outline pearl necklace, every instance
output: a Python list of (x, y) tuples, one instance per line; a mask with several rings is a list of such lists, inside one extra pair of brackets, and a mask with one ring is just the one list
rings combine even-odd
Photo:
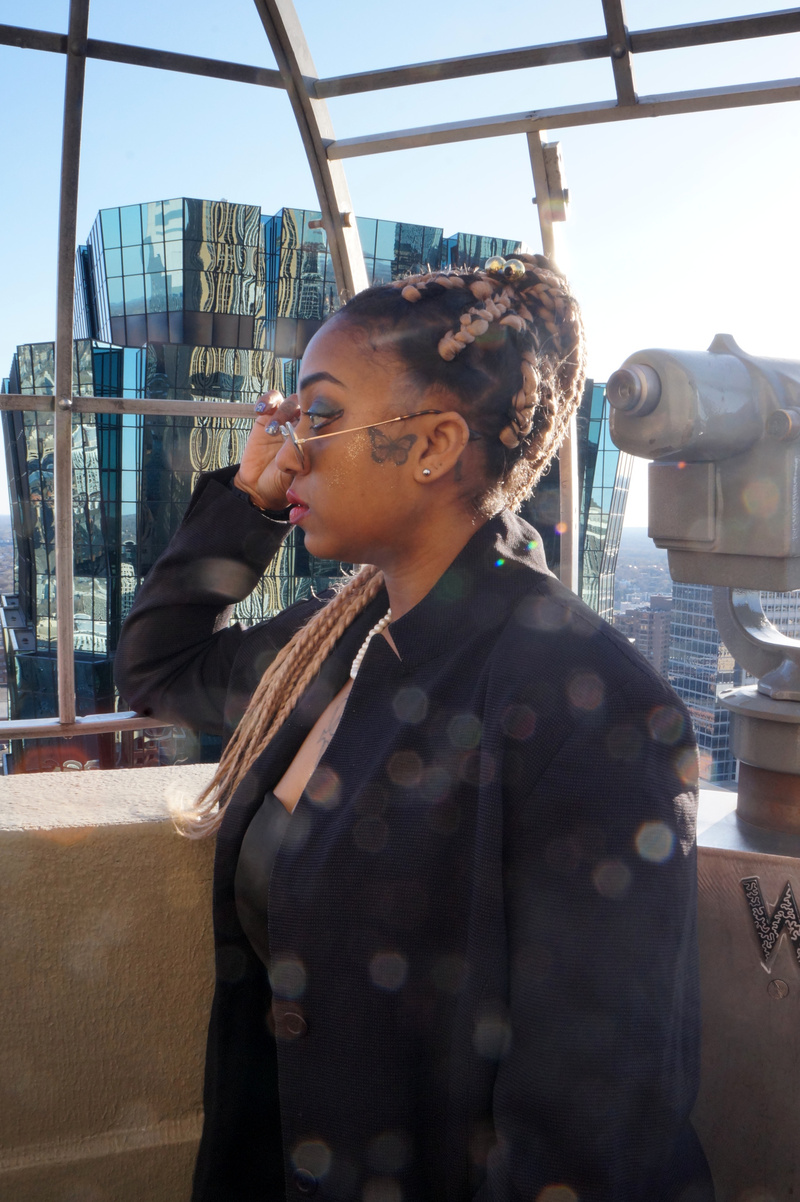
[(359, 650), (351, 666), (350, 675), (351, 679), (355, 680), (368, 647), (372, 638), (379, 634), (388, 626), (391, 621), (392, 617), (391, 609), (389, 609), (383, 618), (378, 621), (369, 632)]

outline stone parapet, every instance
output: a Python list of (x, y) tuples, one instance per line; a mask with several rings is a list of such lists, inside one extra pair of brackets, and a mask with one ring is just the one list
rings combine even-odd
[(179, 1202), (187, 1198), (201, 1119), (204, 1045), (214, 977), (209, 905), (214, 841), (181, 840), (169, 821), (166, 800), (169, 793), (196, 794), (211, 775), (209, 764), (178, 767), (0, 777), (0, 911), (3, 915), (3, 950), (0, 997), (0, 1195), (7, 1202)]

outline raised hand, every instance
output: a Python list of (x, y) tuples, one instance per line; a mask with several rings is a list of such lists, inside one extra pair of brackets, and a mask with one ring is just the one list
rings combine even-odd
[(285, 399), (279, 391), (273, 390), (259, 397), (255, 407), (257, 416), (243, 454), (239, 469), (234, 479), (234, 484), (249, 495), (259, 508), (279, 511), (287, 506), (286, 491), (291, 486), (293, 475), (280, 469), (274, 462), (283, 440), (277, 428), (282, 423), (295, 421), (299, 415), (300, 409), (295, 394)]

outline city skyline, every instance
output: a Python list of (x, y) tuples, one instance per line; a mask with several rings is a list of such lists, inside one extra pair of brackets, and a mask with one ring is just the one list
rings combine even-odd
[[(720, 329), (730, 333), (752, 354), (790, 355), (799, 311), (794, 283), (800, 264), (798, 242), (789, 238), (800, 174), (796, 156), (785, 152), (800, 138), (800, 105), (790, 104), (562, 131), (553, 126), (548, 137), (560, 140), (572, 202), (562, 257), (584, 309), (590, 344), (590, 375), (601, 381), (631, 352), (650, 345), (704, 349)], [(92, 61), (87, 66), (86, 114), (78, 229), (84, 229), (98, 209), (159, 196), (200, 195), (256, 203), (269, 212), (288, 201), (300, 207), (317, 208), (311, 178), (285, 96), (267, 89)], [(17, 342), (51, 340), (53, 333), (56, 210), (63, 73), (61, 56), (1, 47), (0, 93), (15, 118), (0, 134), (4, 158), (20, 174), (35, 167), (36, 187), (4, 190), (6, 283), (0, 286), (0, 371), (5, 372)], [(525, 139), (517, 137), (349, 161), (346, 169), (355, 209), (452, 229), (487, 229), (540, 246)], [(456, 22), (448, 11), (410, 0), (390, 39), (364, 0), (337, 6), (299, 0), (298, 9), (320, 75), (423, 60), (437, 41), (452, 55), (603, 33), (600, 0), (574, 0), (570, 6), (533, 6), (514, 0), (498, 4), (491, 24), (478, 0), (465, 0)], [(478, 114), (552, 106), (614, 95), (609, 62), (585, 62), (494, 77), (452, 81), (331, 100), (331, 114), (338, 136)], [(144, 0), (131, 12), (107, 0), (93, 0), (89, 35), (272, 66), (271, 54), (250, 0), (232, 0), (224, 14), (209, 0)], [(637, 85), (643, 93), (794, 75), (800, 38), (791, 36), (637, 57)], [(749, 13), (750, 2), (677, 0), (667, 7), (652, 0), (627, 0), (630, 28)], [(33, 11), (20, 0), (0, 0), (0, 20), (62, 31), (66, 24), (65, 0), (42, 0)], [(645, 524), (643, 467), (636, 465), (626, 524)], [(744, 166), (752, 160), (767, 166), (768, 191), (748, 186)], [(770, 305), (757, 304), (755, 266), (769, 264)]]

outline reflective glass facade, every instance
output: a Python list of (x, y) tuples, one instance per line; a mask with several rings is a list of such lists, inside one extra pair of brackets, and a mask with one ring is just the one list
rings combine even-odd
[(673, 587), (669, 658), (669, 681), (690, 712), (698, 744), (702, 778), (714, 782), (734, 781), (736, 774), (736, 762), (729, 748), (730, 721), (729, 712), (717, 704), (716, 697), (720, 687), (742, 684), (742, 674), (721, 639), (714, 620), (711, 586), (675, 583)]
[[(251, 423), (224, 417), (225, 402), (252, 402), (270, 386), (294, 392), (299, 360), (312, 334), (340, 302), (320, 212), (286, 208), (267, 218), (257, 206), (180, 198), (101, 211), (76, 259), (74, 392), (86, 395), (214, 401), (220, 404), (220, 417), (84, 415), (75, 419), (73, 466), (74, 499), (75, 646), (79, 714), (115, 708), (111, 666), (119, 632), (139, 585), (180, 522), (199, 473), (238, 461)], [(4, 636), (10, 671), (10, 717), (52, 716), (56, 711), (52, 415), (33, 412), (3, 414), (16, 549), (17, 593), (10, 601), (17, 630)], [(431, 267), (480, 264), (491, 254), (509, 256), (523, 249), (520, 242), (459, 233), (445, 239), (441, 228), (377, 219), (357, 218), (369, 279), (376, 284)], [(583, 525), (592, 548), (583, 568), (586, 581), (602, 580), (608, 537), (618, 451), (604, 442), (604, 419), (589, 391), (581, 444), (584, 481)], [(238, 607), (235, 616), (246, 623), (256, 622), (341, 575), (342, 564), (314, 560), (305, 552), (301, 531), (294, 531), (254, 593)], [(31, 395), (53, 395), (53, 344), (19, 345), (5, 390)], [(171, 736), (158, 742), (156, 758), (196, 758), (201, 749)], [(90, 757), (106, 762), (113, 753), (113, 736), (102, 736)], [(549, 531), (549, 560), (557, 564), (557, 509)], [(545, 491), (557, 481), (557, 469), (547, 478)], [(534, 502), (533, 520), (542, 517)]]
[[(632, 457), (618, 449), (610, 439), (607, 398), (604, 385), (588, 380), (577, 414), (578, 464), (580, 496), (579, 509), (579, 596), (609, 623), (613, 618), (614, 579), (632, 466)], [(557, 572), (560, 561), (559, 507), (559, 462), (555, 460), (537, 488), (535, 495), (523, 505), (521, 514), (541, 532), (548, 564)]]
[(454, 267), (482, 267), (486, 260), (491, 256), (511, 257), (515, 254), (528, 249), (524, 244), (513, 240), (462, 233), (458, 233), (445, 238), (444, 251), (444, 263)]

